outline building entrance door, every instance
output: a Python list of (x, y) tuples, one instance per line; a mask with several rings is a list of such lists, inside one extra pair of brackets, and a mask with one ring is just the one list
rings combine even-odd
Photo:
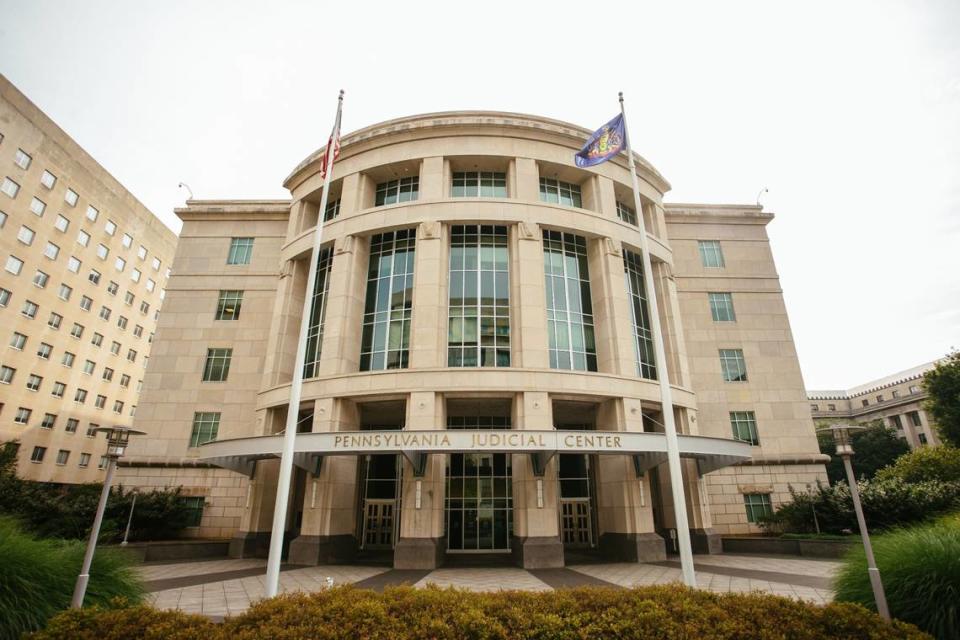
[(559, 454), (560, 507), (561, 532), (564, 545), (568, 548), (592, 548), (595, 544), (593, 506), (593, 484), (590, 456), (582, 454)]
[(363, 487), (361, 549), (392, 549), (395, 543), (399, 509), (400, 455), (368, 455), (364, 460), (362, 469)]
[(512, 509), (511, 456), (507, 454), (474, 453), (450, 454), (446, 482), (446, 527), (448, 552), (484, 552), (509, 551), (512, 532)]
[(561, 499), (561, 512), (562, 538), (564, 545), (570, 548), (586, 548), (593, 547), (590, 499), (574, 498), (575, 499)]
[(363, 524), (363, 549), (389, 549), (393, 548), (395, 500), (367, 499), (365, 503), (365, 510)]

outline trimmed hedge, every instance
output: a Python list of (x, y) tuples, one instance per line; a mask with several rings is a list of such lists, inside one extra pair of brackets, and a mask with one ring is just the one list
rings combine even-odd
[(475, 593), (451, 589), (394, 587), (381, 594), (346, 586), (309, 594), (290, 594), (259, 602), (242, 615), (217, 624), (200, 617), (136, 606), (111, 610), (67, 611), (53, 619), (46, 630), (28, 636), (29, 640), (149, 640), (168, 638), (176, 640), (455, 640), (589, 640), (601, 638), (683, 640), (812, 640), (831, 639), (856, 640), (929, 639), (925, 633), (900, 621), (889, 624), (857, 604), (830, 604), (822, 607), (772, 595), (756, 594), (720, 594), (671, 585), (624, 590), (609, 588), (584, 588), (541, 593), (515, 592)]

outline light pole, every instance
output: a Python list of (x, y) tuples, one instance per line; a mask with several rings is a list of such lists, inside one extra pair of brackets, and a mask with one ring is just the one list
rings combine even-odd
[(120, 546), (126, 546), (128, 543), (128, 537), (130, 532), (137, 494), (134, 490), (132, 500), (127, 523), (123, 539)]
[(876, 564), (861, 504), (859, 491), (851, 462), (853, 454), (850, 432), (865, 430), (862, 426), (842, 424), (837, 424), (817, 429), (822, 432), (828, 431), (832, 434), (836, 447), (836, 454), (842, 458), (861, 535), (868, 567), (868, 574), (873, 592), (878, 613), (886, 620), (890, 620), (890, 615), (880, 574)]
[(123, 455), (127, 446), (131, 435), (140, 435), (144, 433), (124, 426), (102, 427), (94, 431), (106, 432), (108, 442), (107, 457), (108, 461), (105, 478), (93, 525), (87, 545), (82, 567), (77, 579), (71, 602), (71, 608), (81, 608), (89, 580), (89, 573), (93, 558), (116, 464), (117, 459)]

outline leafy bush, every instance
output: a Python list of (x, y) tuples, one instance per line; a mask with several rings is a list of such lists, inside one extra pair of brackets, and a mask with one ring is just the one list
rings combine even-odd
[(896, 460), (894, 464), (878, 472), (877, 479), (897, 479), (907, 482), (939, 481), (944, 482), (960, 482), (960, 448), (944, 445), (933, 447), (922, 447), (900, 457)]
[[(923, 521), (952, 511), (960, 507), (960, 482), (942, 482), (935, 480), (911, 483), (895, 478), (887, 478), (880, 480), (863, 480), (858, 482), (864, 513), (870, 531)], [(858, 528), (849, 487), (844, 483), (828, 486), (818, 483), (817, 487), (808, 492), (797, 492), (791, 487), (791, 501), (780, 505), (774, 513), (763, 520), (762, 525), (772, 531), (792, 533), (808, 533), (816, 531), (814, 513), (821, 532), (839, 534), (846, 530), (856, 532)]]
[(928, 394), (928, 398), (923, 407), (932, 415), (938, 434), (943, 442), (951, 444), (956, 447), (960, 447), (960, 350), (954, 350), (949, 354), (931, 370), (927, 371), (924, 375), (923, 386)]
[[(937, 638), (948, 639), (960, 638), (960, 515), (954, 515), (935, 522), (907, 528), (896, 529), (872, 539), (873, 548), (891, 613), (894, 617), (914, 624)], [(875, 610), (874, 599), (867, 571), (865, 556), (862, 548), (857, 548), (846, 557), (844, 565), (835, 582), (837, 600), (857, 603)]]
[[(904, 454), (910, 451), (909, 445), (881, 420), (875, 420), (868, 423), (860, 423), (868, 429), (851, 433), (851, 442), (856, 453), (855, 460), (855, 471), (858, 478), (874, 478), (877, 471), (891, 464)], [(833, 484), (847, 480), (842, 458), (836, 455), (836, 447), (832, 435), (827, 432), (818, 432), (819, 451), (832, 457), (826, 466), (829, 483)], [(817, 426), (828, 426), (836, 422), (835, 420), (818, 420)]]
[[(48, 619), (70, 604), (76, 579), (81, 569), (85, 545), (78, 541), (41, 540), (24, 533), (12, 518), (2, 517), (0, 521), (0, 640), (17, 639), (23, 632), (41, 628)], [(142, 597), (142, 588), (131, 568), (131, 561), (127, 555), (114, 550), (99, 549), (95, 554), (84, 604), (106, 604), (118, 596), (138, 603)]]
[(52, 621), (46, 630), (29, 636), (29, 640), (110, 640), (175, 638), (179, 640), (347, 640), (368, 639), (391, 640), (497, 640), (583, 640), (597, 638), (639, 639), (768, 640), (787, 638), (794, 640), (844, 639), (849, 640), (928, 639), (928, 635), (898, 620), (890, 624), (858, 605), (845, 603), (820, 606), (771, 595), (755, 594), (719, 594), (672, 585), (632, 589), (586, 588), (540, 593), (518, 592), (474, 593), (458, 590), (391, 588), (380, 594), (347, 586), (310, 594), (290, 594), (258, 603), (242, 615), (219, 624), (174, 612), (158, 612), (142, 606), (115, 611), (66, 611)]

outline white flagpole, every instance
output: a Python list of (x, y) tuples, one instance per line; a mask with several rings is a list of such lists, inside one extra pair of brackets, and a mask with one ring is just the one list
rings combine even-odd
[(324, 218), (333, 168), (335, 148), (338, 142), (344, 93), (341, 89), (332, 135), (325, 150), (325, 173), (317, 222), (314, 233), (308, 277), (302, 312), (282, 450), (266, 575), (266, 597), (277, 596), (279, 588), (279, 576), (289, 497), (297, 428), (305, 359), (305, 349), (314, 289), (316, 284), (316, 272), (323, 235)]
[(650, 310), (654, 347), (664, 421), (668, 463), (677, 529), (677, 535), (683, 580), (687, 586), (696, 587), (689, 527), (685, 500), (678, 440), (674, 416), (671, 387), (669, 382), (663, 337), (648, 245), (639, 186), (626, 119), (623, 96), (621, 91), (619, 97), (626, 138), (627, 153), (640, 234), (645, 287)]

